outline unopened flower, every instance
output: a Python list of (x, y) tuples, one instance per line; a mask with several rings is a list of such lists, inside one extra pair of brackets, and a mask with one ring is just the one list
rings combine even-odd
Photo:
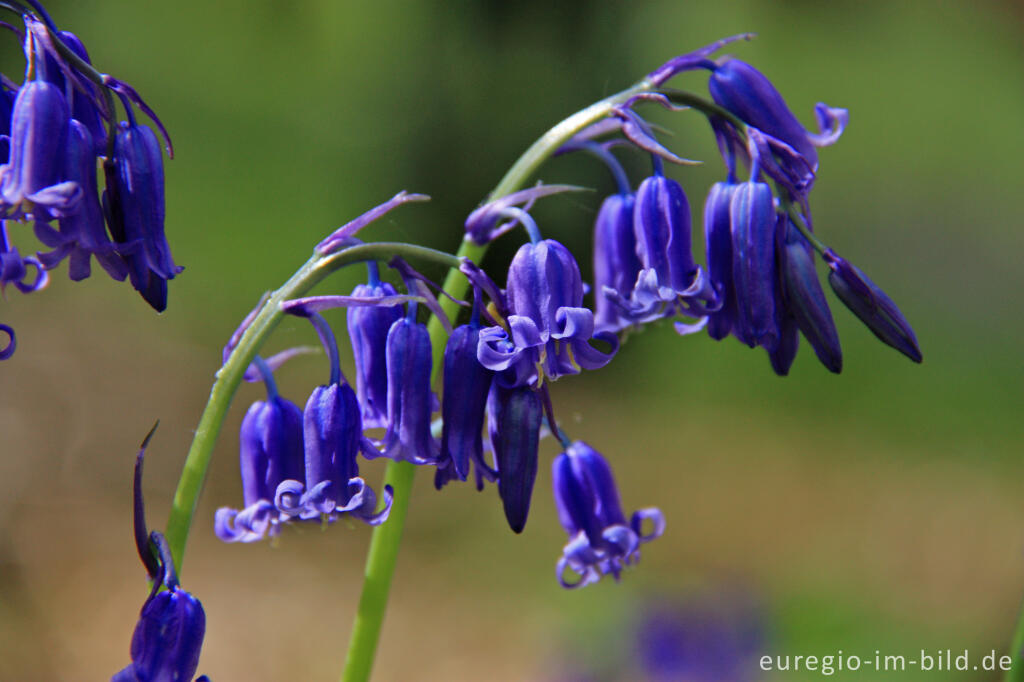
[(425, 325), (414, 320), (415, 304), (411, 304), (409, 314), (394, 322), (388, 333), (386, 345), (388, 418), (387, 430), (381, 444), (383, 456), (416, 464), (436, 464), (440, 446), (430, 433), (434, 397), (429, 386), (432, 363), (430, 338)]
[[(582, 441), (575, 441), (552, 462), (553, 489), (560, 522), (570, 536), (556, 567), (556, 576), (563, 587), (574, 588), (590, 584), (611, 573), (617, 581), (624, 567), (638, 561), (640, 544), (655, 539), (663, 533), (665, 525), (663, 514), (657, 508), (647, 508), (634, 512), (628, 524), (622, 510), (619, 496), (609, 465), (602, 455)], [(578, 575), (578, 580), (571, 582), (565, 579), (566, 568)], [(650, 533), (644, 533), (643, 526), (649, 520), (652, 526)]]
[[(356, 390), (362, 409), (363, 427), (368, 428), (386, 427), (387, 422), (387, 389), (386, 344), (389, 330), (401, 316), (401, 309), (397, 306), (352, 306), (347, 309), (347, 327), (351, 342), (356, 371)], [(352, 292), (352, 297), (385, 297), (398, 295), (395, 289), (390, 283), (379, 281), (376, 264), (372, 264), (369, 284), (358, 284)]]
[(488, 429), (498, 471), (498, 488), (506, 518), (513, 532), (521, 533), (527, 521), (538, 464), (539, 438), (543, 412), (541, 400), (536, 390), (527, 386), (506, 388), (494, 381), (487, 401)]

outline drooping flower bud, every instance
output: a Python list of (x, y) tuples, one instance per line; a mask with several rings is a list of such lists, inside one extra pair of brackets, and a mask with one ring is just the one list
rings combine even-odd
[(709, 335), (717, 341), (726, 337), (732, 329), (736, 313), (736, 300), (733, 282), (730, 210), (732, 197), (738, 185), (719, 182), (712, 186), (706, 200), (704, 210), (704, 236), (710, 283), (722, 304), (719, 310), (709, 315), (707, 326)]
[(831, 372), (838, 373), (842, 370), (842, 356), (839, 337), (815, 268), (813, 254), (808, 243), (788, 219), (781, 226), (779, 261), (781, 289), (786, 308), (800, 330), (811, 345), (822, 364)]
[(477, 353), (480, 329), (478, 324), (471, 323), (455, 328), (447, 341), (444, 354), (443, 377), (441, 458), (435, 478), (435, 485), (439, 490), (449, 479), (467, 480), (471, 461), (476, 463), (478, 483), (482, 485), (482, 477), (493, 479), (484, 463), (482, 434), (488, 393), (495, 373), (484, 367), (477, 358)]
[(743, 342), (751, 347), (762, 346), (771, 352), (780, 340), (776, 310), (776, 287), (775, 238), (777, 221), (770, 187), (765, 183), (749, 182), (740, 184), (735, 190), (730, 203), (730, 219), (732, 242), (732, 275), (736, 305), (736, 313), (732, 332)]
[(112, 677), (111, 682), (172, 682), (192, 680), (198, 666), (200, 652), (205, 632), (205, 614), (200, 601), (186, 591), (176, 587), (156, 593), (145, 603), (133, 635), (130, 648), (132, 663)]
[(425, 325), (404, 316), (395, 322), (389, 331), (386, 342), (388, 426), (384, 437), (382, 455), (392, 459), (420, 464), (428, 464), (437, 462), (439, 446), (430, 433), (433, 396), (430, 387), (430, 376), (432, 364), (430, 337)]
[(536, 391), (529, 387), (503, 388), (496, 381), (492, 386), (487, 402), (488, 428), (498, 470), (498, 487), (506, 518), (513, 532), (520, 534), (526, 525), (538, 464), (539, 434), (542, 421), (542, 402)]
[(881, 340), (899, 351), (915, 362), (920, 363), (923, 358), (915, 335), (911, 327), (894, 302), (859, 269), (829, 249), (824, 253), (824, 258), (830, 269), (829, 282), (833, 290), (843, 303)]
[[(609, 465), (602, 455), (582, 441), (575, 441), (552, 462), (553, 488), (559, 519), (570, 538), (557, 565), (556, 576), (563, 587), (573, 588), (591, 584), (610, 572), (617, 581), (624, 566), (634, 563), (639, 559), (639, 545), (662, 535), (665, 525), (662, 513), (656, 507), (635, 511), (628, 524), (622, 510), (616, 485)], [(567, 582), (564, 575), (568, 567), (580, 577), (577, 582)], [(650, 534), (644, 534), (642, 526), (647, 519), (654, 524)]]

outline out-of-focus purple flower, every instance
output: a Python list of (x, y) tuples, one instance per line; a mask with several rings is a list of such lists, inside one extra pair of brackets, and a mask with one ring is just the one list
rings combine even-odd
[(630, 325), (632, 321), (624, 315), (622, 309), (607, 297), (606, 290), (614, 292), (629, 292), (635, 284), (641, 268), (636, 252), (636, 239), (633, 227), (635, 197), (632, 193), (626, 194), (619, 193), (608, 196), (602, 204), (595, 223), (594, 236), (594, 278), (595, 330), (616, 332)]
[(444, 354), (442, 412), (443, 424), (440, 459), (435, 476), (435, 487), (439, 489), (450, 480), (466, 480), (472, 461), (475, 465), (478, 490), (483, 487), (483, 479), (494, 481), (496, 473), (484, 462), (482, 434), (488, 393), (495, 373), (481, 365), (477, 357), (480, 329), (478, 309), (475, 305), (473, 318), (470, 323), (455, 328), (447, 341)]
[(487, 402), (488, 430), (498, 472), (498, 488), (506, 518), (513, 532), (520, 534), (526, 525), (538, 464), (539, 435), (543, 416), (542, 402), (536, 390), (526, 386), (505, 388), (496, 381), (492, 385)]
[(34, 80), (22, 85), (12, 108), (9, 161), (0, 167), (0, 212), (4, 217), (18, 219), (30, 216), (45, 219), (60, 215), (73, 208), (80, 198), (82, 191), (78, 183), (62, 181), (62, 151), (64, 147), (70, 114), (63, 96), (57, 86), (42, 80)]
[(10, 148), (11, 118), (13, 111), (14, 102), (17, 94), (17, 90), (9, 89), (4, 82), (0, 79), (0, 164), (5, 164), (9, 161)]
[(920, 363), (923, 358), (913, 330), (895, 303), (871, 280), (860, 270), (828, 248), (823, 256), (830, 269), (829, 282), (833, 290), (840, 299), (880, 340), (896, 349), (915, 362)]
[(648, 604), (642, 613), (634, 635), (636, 655), (642, 671), (650, 682), (723, 682), (752, 682), (760, 677), (760, 668), (755, 664), (764, 644), (764, 629), (763, 616), (748, 596), (728, 596), (716, 598), (691, 599), (676, 604), (664, 599)]
[(733, 323), (733, 332), (739, 340), (751, 347), (764, 346), (770, 353), (778, 345), (780, 335), (776, 307), (776, 277), (775, 238), (777, 221), (771, 189), (766, 183), (748, 182), (735, 187), (730, 203), (730, 225), (732, 240), (732, 276), (736, 306), (736, 313)]
[[(144, 441), (136, 460), (134, 484), (134, 531), (137, 549), (149, 576), (153, 582), (153, 588), (141, 611), (130, 645), (131, 663), (112, 677), (110, 682), (188, 682), (196, 672), (206, 625), (205, 613), (199, 600), (188, 592), (180, 588), (169, 546), (161, 532), (147, 533), (141, 487), (143, 455), (152, 431)], [(209, 681), (204, 675), (197, 682)]]
[[(634, 513), (627, 524), (610, 467), (602, 455), (581, 441), (575, 441), (552, 463), (554, 495), (560, 521), (570, 537), (556, 568), (556, 576), (563, 587), (574, 588), (597, 582), (604, 575), (611, 574), (617, 581), (623, 568), (639, 560), (639, 545), (659, 537), (664, 531), (665, 524), (663, 514), (656, 508), (642, 509)], [(567, 568), (580, 578), (572, 583), (565, 578)], [(649, 519), (652, 526), (651, 533), (643, 533), (643, 525)]]
[[(582, 369), (597, 369), (607, 364), (618, 350), (618, 339), (611, 333), (594, 331), (594, 313), (583, 306), (583, 287), (577, 263), (566, 247), (554, 240), (545, 239), (522, 245), (509, 265), (506, 296), (510, 314), (507, 319), (508, 329), (491, 328), (481, 332), (478, 353), (479, 360), (487, 368), (501, 372), (511, 369), (517, 386), (540, 381), (539, 368), (552, 380), (567, 374), (576, 374)], [(607, 342), (612, 347), (607, 354), (589, 345), (591, 338)]]
[(15, 333), (12, 327), (4, 324), (0, 323), (0, 332), (6, 335), (8, 339), (4, 346), (0, 350), (0, 360), (5, 360), (12, 356), (17, 346)]
[(430, 378), (432, 363), (430, 338), (425, 325), (417, 322), (411, 316), (415, 314), (415, 306), (411, 304), (409, 315), (394, 322), (388, 333), (386, 344), (388, 422), (386, 434), (382, 440), (382, 455), (392, 459), (420, 464), (432, 464), (437, 462), (440, 446), (431, 435), (431, 417), (434, 399), (430, 387)]
[(281, 523), (289, 518), (274, 506), (277, 487), (286, 479), (301, 479), (303, 471), (303, 414), (296, 405), (278, 395), (270, 374), (265, 374), (268, 395), (266, 401), (257, 401), (249, 409), (242, 422), (240, 433), (240, 453), (239, 458), (243, 492), (243, 509), (219, 508), (215, 515), (215, 533), (224, 542), (254, 542), (279, 533)]
[(78, 184), (82, 191), (81, 198), (76, 207), (65, 214), (59, 220), (60, 231), (55, 231), (40, 219), (35, 222), (35, 234), (44, 244), (56, 250), (39, 256), (47, 268), (51, 269), (70, 254), (69, 278), (77, 282), (90, 276), (90, 260), (93, 255), (113, 279), (123, 281), (127, 274), (127, 267), (107, 234), (98, 195), (96, 161), (93, 138), (86, 126), (73, 118), (69, 124), (66, 143), (63, 153), (63, 177)]
[(127, 264), (132, 285), (155, 310), (164, 311), (167, 301), (167, 281), (173, 278), (184, 269), (174, 263), (164, 232), (165, 205), (162, 151), (156, 136), (148, 126), (123, 121), (115, 139), (115, 155), (105, 165), (107, 185), (104, 195), (104, 205), (113, 236), (120, 244), (121, 252)]
[[(388, 378), (386, 366), (386, 344), (389, 330), (402, 314), (399, 306), (352, 306), (347, 309), (347, 325), (352, 347), (355, 366), (357, 395), (362, 408), (363, 428), (378, 428), (387, 426), (387, 396)], [(352, 297), (381, 297), (398, 295), (395, 289), (390, 283), (380, 281), (376, 274), (376, 264), (371, 270), (371, 282), (357, 285), (352, 293)]]

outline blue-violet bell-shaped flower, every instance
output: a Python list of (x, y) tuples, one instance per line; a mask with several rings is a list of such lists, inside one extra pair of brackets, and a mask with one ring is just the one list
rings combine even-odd
[(377, 454), (371, 443), (363, 436), (361, 410), (355, 392), (341, 374), (336, 341), (333, 332), (321, 315), (314, 312), (307, 315), (319, 334), (330, 359), (331, 372), (329, 384), (316, 387), (308, 400), (302, 417), (303, 431), (305, 484), (295, 479), (284, 481), (278, 485), (275, 497), (275, 506), (281, 513), (304, 520), (320, 519), (330, 522), (344, 514), (372, 525), (383, 523), (389, 515), (392, 502), (392, 489), (387, 485), (384, 492), (384, 508), (379, 512), (375, 511), (377, 500), (374, 491), (359, 475), (357, 458), (360, 451)]
[(506, 388), (496, 381), (492, 385), (487, 404), (488, 430), (498, 472), (498, 488), (506, 518), (513, 532), (521, 533), (526, 523), (538, 466), (539, 436), (543, 415), (542, 401), (537, 391), (528, 386)]
[(155, 310), (164, 311), (167, 301), (167, 281), (173, 278), (184, 269), (174, 263), (164, 232), (165, 207), (162, 150), (155, 134), (148, 126), (123, 121), (115, 139), (115, 152), (113, 163), (106, 163), (107, 181), (104, 199), (111, 230), (126, 260), (132, 285)]
[[(387, 426), (387, 394), (386, 343), (391, 326), (401, 317), (401, 309), (397, 306), (352, 306), (347, 309), (347, 326), (351, 341), (356, 371), (356, 392), (362, 408), (363, 428), (378, 428)], [(384, 297), (397, 295), (395, 288), (389, 283), (380, 281), (375, 275), (376, 265), (372, 265), (370, 283), (357, 285), (352, 293), (352, 297)]]
[(480, 328), (478, 311), (475, 306), (473, 320), (454, 329), (446, 344), (443, 363), (442, 429), (440, 459), (435, 477), (435, 487), (439, 489), (451, 479), (466, 480), (472, 461), (475, 465), (478, 490), (483, 487), (483, 479), (495, 481), (495, 473), (484, 462), (482, 437), (487, 399), (495, 373), (481, 365), (477, 357)]
[[(618, 493), (610, 466), (602, 455), (582, 441), (574, 441), (553, 462), (553, 491), (560, 521), (570, 537), (556, 568), (556, 574), (561, 586), (568, 588), (580, 587), (597, 581), (604, 575), (611, 574), (618, 580), (623, 567), (639, 560), (639, 545), (659, 537), (664, 531), (665, 524), (663, 514), (656, 508), (642, 509), (634, 513), (628, 523), (622, 511)], [(565, 577), (567, 567), (579, 576), (579, 580), (570, 583)], [(650, 533), (644, 533), (643, 526), (649, 520), (652, 526)]]
[[(509, 265), (506, 292), (509, 313), (507, 320), (508, 330), (493, 326), (481, 332), (478, 359), (487, 368), (501, 372), (512, 368), (516, 385), (539, 382), (541, 372), (552, 380), (567, 374), (576, 374), (582, 369), (597, 369), (609, 363), (618, 348), (618, 339), (609, 332), (595, 332), (593, 311), (583, 306), (583, 285), (576, 260), (565, 246), (555, 240), (544, 239), (522, 245)], [(589, 345), (590, 339), (598, 339), (610, 345), (609, 353), (602, 352)]]
[(44, 244), (56, 250), (39, 256), (48, 268), (53, 268), (69, 254), (69, 278), (78, 282), (91, 274), (90, 260), (93, 255), (113, 279), (123, 281), (127, 275), (127, 267), (107, 235), (98, 195), (96, 161), (93, 138), (86, 126), (74, 118), (69, 123), (66, 144), (63, 154), (65, 178), (78, 184), (82, 190), (81, 198), (75, 209), (68, 212), (59, 219), (60, 230), (56, 231), (39, 219), (35, 224), (35, 234)]
[(18, 219), (28, 216), (47, 220), (72, 208), (79, 199), (82, 191), (76, 182), (67, 182), (61, 177), (62, 165), (61, 151), (64, 147), (70, 114), (64, 98), (57, 86), (42, 80), (34, 80), (22, 85), (14, 102), (11, 124), (9, 161), (0, 167), (0, 212), (6, 217)]
[(640, 262), (636, 254), (636, 239), (633, 227), (635, 197), (631, 192), (609, 195), (602, 204), (595, 222), (593, 251), (594, 273), (595, 330), (617, 332), (633, 323), (606, 294), (606, 289), (628, 296), (641, 270)]
[(864, 273), (829, 248), (822, 254), (830, 270), (829, 282), (833, 290), (840, 299), (879, 339), (902, 353), (915, 362), (920, 363), (923, 358), (914, 331), (894, 302), (871, 280)]
[(763, 346), (770, 352), (776, 348), (780, 335), (776, 306), (776, 273), (775, 240), (777, 221), (771, 189), (767, 184), (756, 182), (741, 183), (734, 191), (730, 203), (730, 226), (732, 241), (732, 279), (736, 305), (733, 332), (740, 341), (752, 347)]
[[(243, 509), (219, 508), (215, 515), (215, 534), (224, 542), (253, 542), (279, 533), (281, 523), (288, 520), (288, 516), (275, 507), (275, 497), (279, 485), (286, 480), (302, 478), (303, 472), (303, 415), (297, 405), (279, 396), (268, 369), (264, 373), (268, 395), (266, 401), (257, 401), (249, 409), (243, 419), (240, 432), (240, 468), (243, 491)], [(263, 369), (262, 361), (257, 360), (257, 365)]]
[(731, 200), (738, 184), (719, 182), (712, 186), (705, 201), (704, 214), (704, 231), (709, 280), (721, 304), (719, 309), (708, 316), (707, 329), (710, 336), (716, 340), (724, 339), (732, 330), (736, 314), (736, 298), (732, 280), (732, 243), (730, 213)]
[(435, 399), (429, 386), (432, 363), (430, 338), (425, 325), (415, 321), (415, 303), (410, 303), (408, 315), (394, 322), (389, 331), (386, 342), (387, 388), (388, 424), (382, 443), (382, 455), (395, 460), (423, 464), (437, 463), (439, 446), (431, 434), (431, 416)]

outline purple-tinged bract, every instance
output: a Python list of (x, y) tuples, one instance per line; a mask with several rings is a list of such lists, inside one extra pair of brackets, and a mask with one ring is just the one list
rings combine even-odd
[(513, 532), (521, 533), (526, 523), (538, 466), (539, 435), (543, 412), (541, 399), (537, 392), (529, 387), (504, 388), (496, 382), (492, 385), (487, 405), (489, 435), (498, 471), (498, 488), (506, 518)]
[[(610, 467), (602, 455), (582, 441), (575, 441), (552, 462), (553, 488), (559, 519), (570, 538), (556, 567), (556, 576), (564, 588), (580, 587), (597, 581), (604, 575), (611, 574), (617, 581), (623, 568), (639, 560), (639, 545), (662, 535), (665, 526), (663, 514), (656, 508), (642, 509), (634, 513), (627, 524)], [(568, 567), (580, 578), (574, 582), (566, 581), (565, 574)], [(651, 533), (644, 534), (643, 527), (646, 520), (652, 521)]]

